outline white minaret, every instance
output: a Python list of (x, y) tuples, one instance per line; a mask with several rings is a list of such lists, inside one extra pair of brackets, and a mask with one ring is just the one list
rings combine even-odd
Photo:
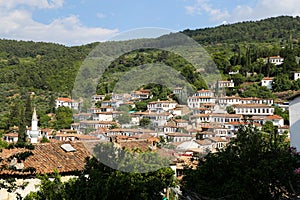
[(31, 143), (37, 143), (37, 141), (39, 134), (38, 125), (38, 121), (35, 106), (34, 108), (33, 114), (32, 116), (32, 120), (30, 133), (29, 136), (30, 134)]

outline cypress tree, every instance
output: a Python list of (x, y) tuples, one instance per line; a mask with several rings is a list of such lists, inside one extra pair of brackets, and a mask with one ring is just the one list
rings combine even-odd
[(32, 107), (31, 96), (29, 95), (28, 94), (26, 98), (25, 113), (25, 126), (28, 125), (26, 126), (30, 126), (32, 118), (32, 111), (33, 113)]
[(21, 108), (20, 113), (20, 122), (18, 128), (19, 126), (18, 135), (18, 142), (16, 143), (20, 144), (24, 144), (26, 141), (26, 122), (25, 118), (24, 109)]

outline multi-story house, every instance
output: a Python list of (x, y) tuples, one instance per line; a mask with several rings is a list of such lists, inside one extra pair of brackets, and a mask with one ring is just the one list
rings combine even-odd
[(70, 108), (75, 110), (79, 110), (80, 106), (80, 103), (76, 101), (69, 98), (57, 98), (55, 101), (55, 107), (56, 109), (62, 106)]
[(148, 89), (141, 89), (137, 91), (132, 91), (130, 95), (131, 95), (131, 99), (134, 100), (144, 100), (150, 98), (150, 90)]
[(153, 101), (148, 103), (147, 105), (147, 109), (152, 112), (163, 112), (175, 109), (178, 104), (176, 103), (178, 102), (172, 101), (163, 101), (157, 100), (159, 101)]
[(188, 97), (187, 101), (188, 105), (188, 107), (193, 108), (199, 108), (204, 106), (204, 104), (213, 104), (217, 101), (216, 100), (214, 97), (208, 96), (191, 96), (193, 97)]
[(233, 105), (234, 110), (236, 114), (245, 115), (249, 115), (253, 116), (258, 115), (273, 115), (274, 111), (274, 108), (271, 106), (263, 104), (235, 104), (237, 105)]

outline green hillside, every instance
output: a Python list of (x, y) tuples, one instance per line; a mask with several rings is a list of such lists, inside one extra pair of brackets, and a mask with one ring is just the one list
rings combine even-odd
[(181, 31), (191, 37), (201, 44), (208, 45), (212, 44), (225, 43), (234, 43), (245, 42), (249, 43), (256, 42), (272, 42), (279, 43), (283, 45), (289, 40), (291, 39), (296, 43), (300, 37), (300, 17), (280, 16), (266, 19), (258, 21), (251, 21), (232, 24), (217, 26), (219, 27), (191, 30), (187, 30)]

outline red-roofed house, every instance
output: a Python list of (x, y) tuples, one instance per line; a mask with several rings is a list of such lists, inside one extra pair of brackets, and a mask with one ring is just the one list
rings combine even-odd
[(277, 115), (269, 115), (271, 116), (267, 116), (264, 121), (264, 122), (269, 121), (271, 121), (272, 122), (274, 126), (278, 126), (279, 127), (284, 126), (284, 119), (281, 117)]
[(233, 105), (234, 110), (236, 114), (247, 115), (256, 116), (254, 115), (264, 116), (273, 115), (274, 111), (274, 108), (271, 106), (263, 104), (235, 104), (237, 105)]
[(269, 89), (273, 89), (272, 88), (273, 79), (275, 78), (271, 77), (264, 77), (261, 82), (262, 87), (263, 86), (265, 86)]
[(77, 102), (69, 98), (57, 98), (55, 102), (55, 106), (56, 110), (57, 108), (62, 106), (67, 107), (68, 107), (75, 110), (79, 110), (79, 106), (80, 106), (79, 102)]
[(278, 55), (279, 56), (272, 56), (268, 58), (265, 58), (265, 62), (268, 63), (268, 62), (274, 64), (275, 65), (279, 65), (283, 64), (284, 60), (284, 58), (283, 58)]

